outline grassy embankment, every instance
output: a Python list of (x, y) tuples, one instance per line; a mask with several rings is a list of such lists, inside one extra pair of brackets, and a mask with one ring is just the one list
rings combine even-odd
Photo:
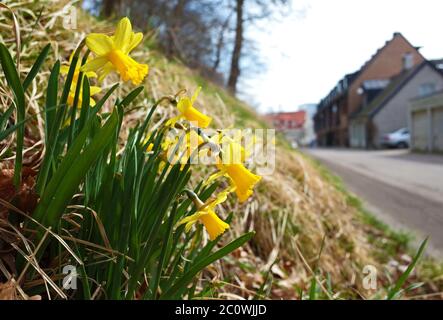
[[(272, 176), (265, 176), (254, 199), (242, 205), (232, 203), (224, 207), (226, 212), (235, 212), (232, 228), (226, 236), (233, 238), (249, 230), (256, 230), (256, 235), (251, 242), (206, 270), (202, 276), (202, 281), (210, 281), (217, 290), (207, 293), (208, 297), (254, 297), (311, 299), (326, 298), (365, 298), (384, 297), (400, 276), (411, 259), (407, 236), (392, 231), (364, 210), (359, 199), (348, 193), (340, 180), (310, 158), (290, 148), (282, 138), (278, 136), (276, 150), (276, 170)], [(197, 71), (188, 69), (179, 61), (169, 61), (157, 48), (155, 38), (150, 32), (143, 46), (137, 50), (136, 59), (150, 64), (150, 72), (145, 84), (147, 89), (142, 97), (137, 101), (140, 108), (136, 108), (129, 114), (125, 126), (129, 127), (147, 112), (143, 107), (147, 102), (155, 100), (165, 93), (175, 93), (184, 88), (192, 91), (200, 84), (203, 88), (199, 101), (202, 109), (214, 116), (214, 127), (260, 128), (267, 125), (249, 106), (233, 97), (223, 89), (199, 76)], [(43, 0), (40, 4), (23, 3), (15, 7), (25, 39), (22, 55), (23, 71), (35, 58), (34, 51), (50, 42), (53, 46), (48, 67), (58, 58), (67, 59), (63, 52), (71, 52), (83, 36), (89, 32), (112, 30), (111, 23), (97, 20), (84, 13), (79, 14), (78, 32), (63, 29), (56, 12), (62, 7), (47, 6)], [(406, 297), (437, 293), (442, 290), (442, 267), (427, 259), (420, 261), (416, 270), (403, 287), (417, 283), (425, 283), (405, 293)], [(362, 270), (368, 264), (376, 266), (378, 271), (378, 287), (374, 290), (366, 290), (362, 284), (363, 275)], [(27, 98), (31, 102), (28, 108), (30, 113), (41, 108), (41, 89), (46, 84), (43, 77), (33, 83), (34, 89)], [(175, 111), (171, 107), (159, 108), (156, 116), (159, 121), (168, 117)], [(33, 134), (36, 140), (42, 139), (41, 119), (37, 118)], [(2, 31), (3, 41), (12, 43), (11, 39)], [(10, 26), (8, 18), (3, 16), (3, 26)], [(104, 84), (110, 86), (114, 79), (108, 79)], [(126, 93), (130, 90), (123, 87), (120, 93)], [(53, 20), (54, 26), (48, 29)], [(43, 8), (42, 15), (37, 13)]]

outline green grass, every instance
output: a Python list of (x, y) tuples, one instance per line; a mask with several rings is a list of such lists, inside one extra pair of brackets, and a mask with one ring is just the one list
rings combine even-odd
[(384, 233), (386, 236), (394, 241), (395, 246), (403, 249), (407, 249), (413, 239), (413, 234), (406, 232), (393, 230), (392, 228), (379, 219), (372, 213), (365, 208), (362, 200), (355, 195), (349, 192), (341, 178), (333, 173), (317, 160), (303, 154), (304, 157), (313, 164), (323, 178), (332, 185), (345, 196), (347, 204), (351, 207), (355, 209), (358, 214), (357, 217), (364, 223), (371, 226)]

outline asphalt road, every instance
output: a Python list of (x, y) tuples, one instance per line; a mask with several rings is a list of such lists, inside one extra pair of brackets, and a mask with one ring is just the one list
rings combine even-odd
[(384, 222), (399, 230), (405, 230), (413, 233), (417, 242), (421, 241), (424, 237), (429, 235), (429, 241), (430, 245), (427, 251), (436, 256), (443, 257), (443, 156), (439, 155), (412, 154), (405, 150), (368, 151), (344, 149), (317, 149), (305, 149), (304, 151), (320, 161), (333, 172), (341, 177), (349, 190), (364, 200), (366, 208)]

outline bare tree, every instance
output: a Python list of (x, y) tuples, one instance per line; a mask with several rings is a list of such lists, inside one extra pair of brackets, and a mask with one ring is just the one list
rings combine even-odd
[(103, 1), (101, 11), (102, 15), (108, 17), (114, 14), (117, 10), (117, 8), (121, 7), (121, 0), (101, 0)]
[(280, 8), (289, 3), (291, 0), (235, 0), (235, 4), (234, 8), (236, 15), (235, 40), (231, 58), (231, 64), (227, 86), (231, 92), (236, 93), (238, 80), (241, 72), (240, 61), (244, 44), (244, 38), (245, 24), (249, 23), (249, 24), (262, 19), (269, 18), (272, 14), (275, 8)]
[(166, 52), (169, 57), (180, 54), (180, 46), (178, 43), (177, 36), (184, 14), (185, 7), (189, 0), (177, 0), (176, 4), (174, 5), (170, 15), (167, 17), (168, 21)]
[(241, 52), (243, 44), (243, 31), (244, 15), (243, 17), (244, 9), (244, 0), (236, 0), (236, 21), (235, 38), (234, 47), (231, 59), (231, 64), (228, 82), (227, 85), (229, 90), (234, 93), (236, 92), (236, 88), (239, 76), (240, 76), (240, 62)]
[[(251, 43), (250, 39), (245, 39), (245, 29), (254, 27), (254, 21), (270, 17), (277, 5), (284, 4), (291, 0), (154, 0), (96, 0), (100, 5), (99, 12), (105, 16), (117, 16), (128, 15), (135, 26), (141, 29), (156, 28), (158, 36), (158, 44), (164, 51), (167, 56), (178, 58), (191, 67), (200, 70), (202, 74), (221, 84), (227, 79), (226, 86), (235, 94), (242, 68), (241, 57), (254, 57), (253, 46), (245, 44)], [(223, 59), (227, 55), (230, 59)]]
[(225, 45), (226, 32), (227, 32), (229, 27), (231, 18), (232, 16), (232, 11), (227, 17), (220, 27), (218, 33), (219, 31), (218, 39), (216, 44), (215, 51), (214, 56), (215, 54), (214, 61), (212, 67), (212, 71), (215, 73), (218, 69), (220, 64), (222, 52)]

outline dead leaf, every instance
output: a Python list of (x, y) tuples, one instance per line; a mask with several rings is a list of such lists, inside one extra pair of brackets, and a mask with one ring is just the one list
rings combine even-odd
[[(9, 202), (14, 200), (17, 207), (21, 210), (25, 212), (31, 213), (34, 209), (37, 203), (38, 198), (35, 189), (35, 180), (36, 172), (31, 168), (27, 167), (23, 167), (22, 172), (22, 181), (18, 190), (14, 187), (13, 181), (14, 169), (4, 169), (0, 170), (0, 198)], [(6, 220), (8, 217), (8, 208), (0, 205), (0, 219)]]
[(4, 283), (0, 283), (0, 300), (17, 300), (17, 297), (15, 284), (13, 280), (9, 280), (8, 282)]

